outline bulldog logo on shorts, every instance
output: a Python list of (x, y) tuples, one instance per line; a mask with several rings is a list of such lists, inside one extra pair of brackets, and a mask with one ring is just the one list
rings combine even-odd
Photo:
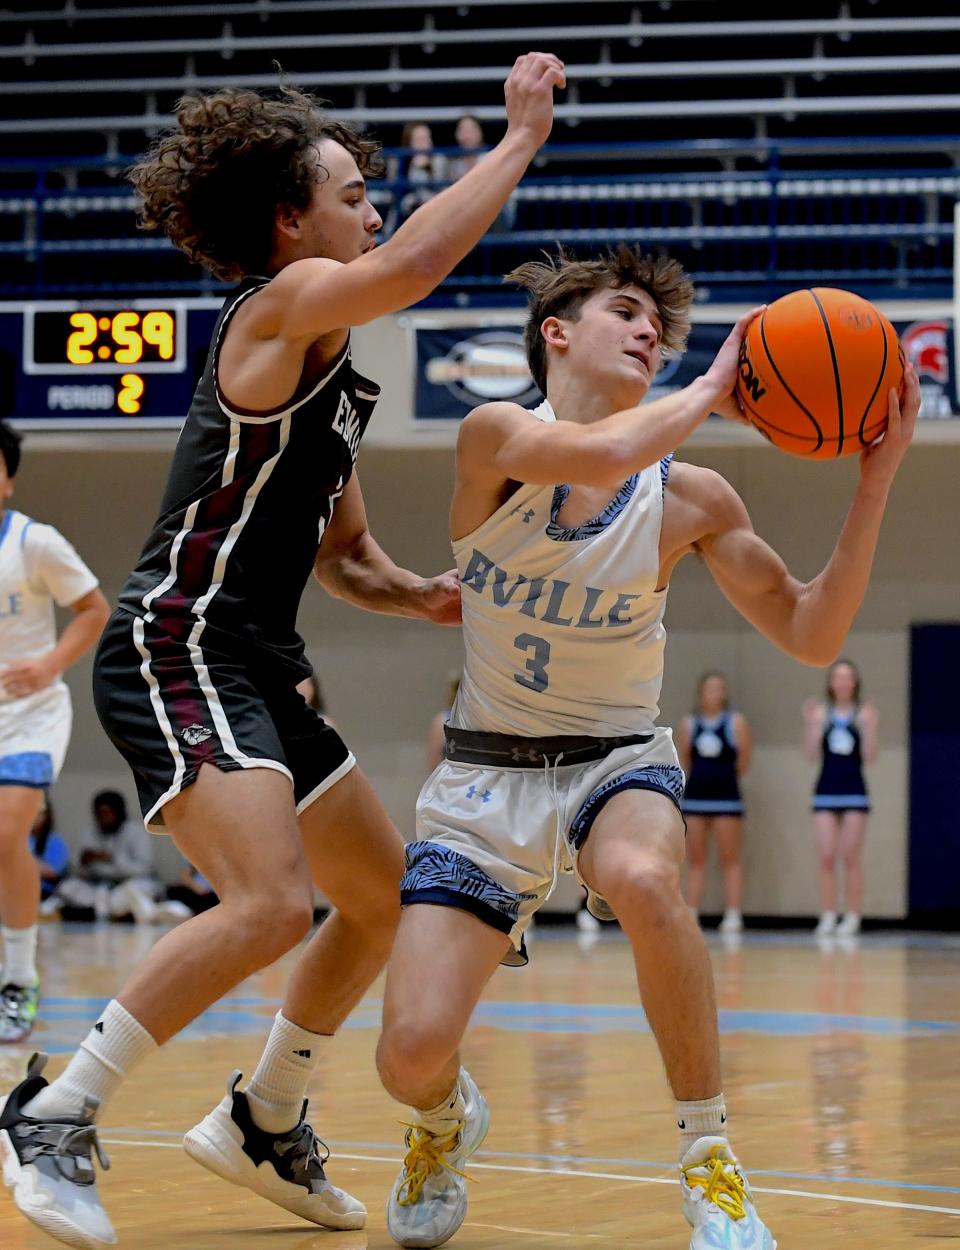
[(190, 746), (194, 746), (198, 745), (211, 737), (213, 732), (210, 728), (194, 723), (181, 731), (180, 735), (186, 744)]

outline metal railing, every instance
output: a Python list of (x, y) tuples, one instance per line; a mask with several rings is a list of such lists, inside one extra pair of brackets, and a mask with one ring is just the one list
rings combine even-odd
[[(705, 166), (698, 172), (583, 174), (583, 155), (625, 163), (658, 160), (660, 144), (589, 148), (552, 145), (541, 154), (547, 171), (563, 169), (563, 161), (578, 153), (582, 170), (568, 175), (538, 172), (524, 180), (494, 228), (447, 282), (447, 290), (468, 292), (493, 288), (511, 265), (559, 241), (584, 252), (623, 240), (677, 253), (704, 289), (731, 288), (770, 297), (794, 286), (842, 281), (916, 292), (927, 288), (932, 298), (949, 291), (953, 261), (953, 205), (960, 197), (960, 173), (948, 168), (781, 169), (786, 154), (796, 159), (803, 145), (767, 143), (765, 167), (758, 170), (718, 170), (712, 166), (734, 161), (744, 145), (670, 145), (673, 157), (699, 160)], [(139, 233), (135, 224), (136, 198), (120, 179), (122, 162), (102, 158), (0, 163), (0, 292), (3, 296), (159, 289), (211, 292), (220, 285), (181, 257), (164, 238)], [(371, 198), (384, 218), (386, 238), (418, 201), (441, 187), (397, 178), (371, 186)], [(901, 154), (927, 151), (937, 140), (896, 141)], [(402, 165), (403, 152), (388, 153)], [(94, 176), (99, 185), (81, 185)]]

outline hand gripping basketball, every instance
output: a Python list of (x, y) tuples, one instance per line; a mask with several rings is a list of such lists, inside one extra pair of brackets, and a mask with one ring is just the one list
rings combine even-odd
[(862, 451), (878, 438), (887, 426), (890, 391), (903, 386), (904, 357), (897, 335), (887, 318), (869, 302), (854, 293), (831, 287), (796, 291), (775, 301), (749, 328), (740, 353), (737, 395), (747, 417), (773, 444), (795, 455), (825, 460)]

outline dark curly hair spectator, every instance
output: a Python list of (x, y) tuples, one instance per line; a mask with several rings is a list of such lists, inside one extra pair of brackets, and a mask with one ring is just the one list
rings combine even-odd
[(225, 88), (212, 94), (183, 96), (176, 109), (177, 129), (159, 138), (127, 175), (141, 198), (140, 223), (144, 228), (159, 228), (192, 260), (202, 264), (221, 280), (232, 281), (264, 271), (271, 253), (274, 221), (280, 207), (302, 212), (309, 205), (315, 184), (329, 177), (316, 149), (323, 140), (333, 139), (351, 153), (364, 177), (382, 175), (381, 145), (347, 124), (325, 116), (314, 97), (293, 88), (280, 87), (276, 98), (251, 90)]

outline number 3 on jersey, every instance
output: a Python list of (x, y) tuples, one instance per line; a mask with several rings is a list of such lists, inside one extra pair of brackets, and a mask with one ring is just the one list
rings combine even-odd
[(546, 669), (550, 659), (551, 649), (548, 641), (528, 633), (521, 633), (514, 639), (514, 647), (520, 650), (533, 652), (526, 658), (525, 669), (529, 675), (514, 673), (514, 680), (519, 684), (538, 693), (543, 692), (548, 686), (549, 681)]

